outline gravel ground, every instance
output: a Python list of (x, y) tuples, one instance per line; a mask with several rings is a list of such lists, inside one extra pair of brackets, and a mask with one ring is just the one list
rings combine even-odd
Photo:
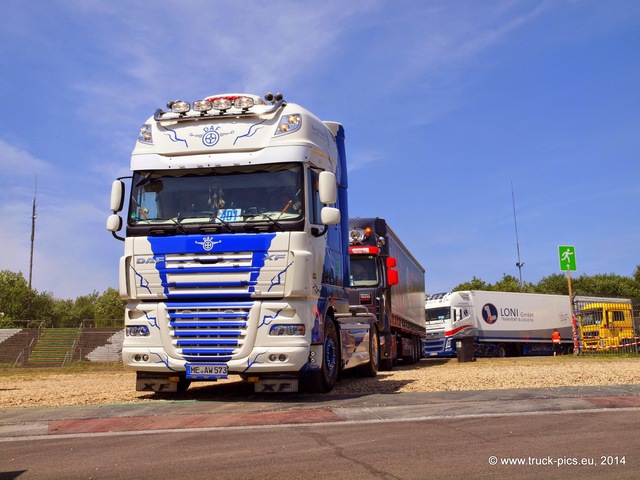
[[(400, 366), (389, 372), (380, 372), (376, 378), (361, 378), (347, 374), (328, 395), (340, 395), (374, 393), (453, 391), (499, 389), (542, 388), (573, 386), (638, 385), (640, 390), (640, 357), (584, 357), (565, 356), (561, 357), (481, 358), (474, 362), (462, 363), (456, 360), (424, 359), (414, 366)], [(98, 367), (36, 370), (32, 369), (0, 369), (0, 408), (12, 407), (90, 405), (183, 399), (209, 399), (250, 394), (252, 387), (234, 377), (224, 381), (193, 383), (186, 393), (164, 396), (135, 391), (135, 374), (117, 365)]]

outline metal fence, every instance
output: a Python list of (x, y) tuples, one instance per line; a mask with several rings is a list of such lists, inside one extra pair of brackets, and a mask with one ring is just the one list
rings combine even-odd
[(580, 343), (580, 353), (585, 355), (604, 354), (636, 354), (640, 352), (640, 299), (629, 299), (602, 297), (575, 297), (574, 302), (574, 311), (576, 316)]

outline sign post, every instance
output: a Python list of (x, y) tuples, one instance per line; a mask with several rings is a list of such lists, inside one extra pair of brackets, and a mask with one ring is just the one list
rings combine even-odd
[(565, 245), (563, 246), (558, 246), (558, 251), (560, 267), (561, 271), (567, 271), (568, 286), (570, 305), (570, 309), (572, 320), (572, 331), (574, 346), (574, 355), (579, 355), (579, 334), (577, 322), (574, 309), (571, 279), (570, 271), (576, 271), (576, 263), (575, 246), (569, 246)]

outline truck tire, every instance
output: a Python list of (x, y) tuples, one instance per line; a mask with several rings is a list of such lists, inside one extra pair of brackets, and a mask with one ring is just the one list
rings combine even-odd
[(497, 348), (497, 357), (501, 358), (505, 358), (509, 356), (507, 346), (504, 344), (499, 344)]
[(409, 338), (402, 338), (403, 343), (406, 342), (410, 344), (410, 355), (402, 357), (403, 365), (412, 365), (417, 363), (417, 350), (414, 336)]
[(374, 327), (372, 327), (370, 332), (369, 339), (369, 344), (370, 360), (367, 364), (360, 367), (359, 373), (364, 376), (372, 378), (377, 376), (378, 371), (380, 367), (380, 356), (379, 339), (377, 329)]
[(380, 361), (380, 365), (379, 370), (382, 371), (391, 371), (393, 368), (393, 359), (389, 358), (381, 358)]
[(187, 380), (185, 376), (181, 376), (177, 384), (177, 391), (180, 393), (184, 393), (189, 387), (192, 381), (188, 380)]
[(340, 352), (337, 332), (335, 325), (331, 319), (326, 319), (323, 338), (323, 347), (322, 364), (320, 369), (312, 372), (308, 372), (302, 375), (300, 379), (303, 390), (310, 393), (326, 393), (332, 390), (337, 380), (340, 367)]

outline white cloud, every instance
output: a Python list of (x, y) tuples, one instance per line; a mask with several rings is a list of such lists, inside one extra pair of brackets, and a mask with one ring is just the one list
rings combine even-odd
[(51, 167), (48, 163), (37, 158), (32, 155), (27, 151), (4, 140), (0, 139), (0, 169), (6, 173), (2, 176), (5, 180), (8, 178), (13, 178), (27, 176), (34, 176), (39, 174), (46, 175), (51, 173)]

